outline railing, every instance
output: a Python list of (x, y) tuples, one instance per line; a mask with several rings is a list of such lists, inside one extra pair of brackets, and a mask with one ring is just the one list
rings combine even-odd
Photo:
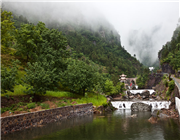
[(176, 97), (175, 98), (175, 104), (176, 102), (175, 106), (176, 104), (176, 110), (177, 108), (179, 115), (180, 113), (180, 99)]
[(177, 87), (179, 91), (179, 96), (180, 94), (180, 85), (176, 80), (176, 79), (172, 77), (170, 77), (174, 79), (172, 80), (174, 80)]

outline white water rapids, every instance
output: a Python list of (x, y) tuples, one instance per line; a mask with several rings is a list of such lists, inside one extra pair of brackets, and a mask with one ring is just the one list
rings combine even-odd
[[(162, 108), (169, 109), (169, 106), (171, 102), (169, 101), (137, 101), (143, 103), (150, 105), (151, 105), (153, 110), (156, 109), (161, 109)], [(114, 107), (118, 109), (131, 109), (131, 105), (136, 102), (130, 101), (113, 101), (111, 102)]]
[[(150, 92), (150, 96), (153, 92), (156, 92), (152, 89), (143, 89), (141, 90), (128, 90), (133, 94), (135, 94), (140, 93), (140, 94), (144, 91), (148, 90)], [(127, 95), (127, 90), (126, 93)]]
[[(152, 110), (157, 109), (163, 109), (161, 108), (169, 109), (169, 105), (172, 103), (169, 101), (155, 101), (157, 100), (153, 101), (151, 100), (145, 101), (141, 100), (143, 101), (113, 101), (111, 102), (114, 107), (118, 109), (131, 109), (131, 105), (136, 102), (139, 102), (147, 104), (152, 106)], [(140, 93), (140, 95), (143, 91), (148, 90), (150, 93), (151, 94), (156, 91), (152, 90), (154, 89), (144, 89), (142, 90), (128, 90), (133, 94), (135, 94)], [(127, 95), (127, 92), (126, 93)]]

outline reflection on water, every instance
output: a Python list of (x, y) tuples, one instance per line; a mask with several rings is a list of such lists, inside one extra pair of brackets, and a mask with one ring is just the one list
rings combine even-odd
[[(11, 134), (1, 137), (4, 139), (11, 140), (9, 139), (18, 140), (23, 139), (46, 140), (56, 140), (60, 139), (65, 140), (119, 140), (117, 139), (126, 140), (180, 140), (180, 125), (178, 120), (169, 119), (158, 121), (158, 124), (152, 124), (147, 121), (151, 115), (150, 112), (131, 112), (131, 110), (118, 110), (113, 113), (106, 114), (102, 115), (91, 115), (83, 117), (72, 119), (66, 120), (59, 122), (52, 123), (40, 128), (34, 128)], [(135, 119), (130, 116), (134, 114), (138, 114)]]

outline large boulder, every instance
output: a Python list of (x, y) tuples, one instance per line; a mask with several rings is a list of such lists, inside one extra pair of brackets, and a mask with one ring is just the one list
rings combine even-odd
[(145, 99), (149, 98), (150, 94), (151, 93), (147, 90), (146, 90), (142, 92), (141, 95), (142, 98)]
[(151, 105), (146, 104), (139, 102), (135, 102), (137, 103), (133, 103), (131, 106), (131, 111), (151, 111), (152, 107)]

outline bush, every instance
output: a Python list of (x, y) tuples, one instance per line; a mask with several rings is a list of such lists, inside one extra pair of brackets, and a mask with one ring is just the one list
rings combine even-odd
[(36, 106), (36, 104), (34, 103), (29, 103), (28, 105), (27, 103), (27, 108), (30, 109), (37, 107)]
[(170, 96), (171, 92), (169, 90), (166, 92), (166, 96)]
[(8, 91), (12, 91), (12, 92), (14, 91), (14, 87), (16, 83), (15, 80), (16, 80), (17, 72), (18, 66), (17, 68), (17, 63), (19, 63), (19, 62), (17, 59), (14, 63), (13, 61), (13, 66), (8, 68), (10, 69), (9, 71), (7, 68), (3, 67), (1, 69), (1, 89), (2, 91), (0, 92), (5, 93)]
[(167, 87), (168, 87), (168, 83), (167, 79), (163, 79), (163, 84)]
[(41, 103), (40, 106), (44, 109), (49, 109), (49, 104), (45, 103)]
[(171, 80), (168, 85), (169, 86), (169, 90), (171, 93), (174, 89), (175, 85), (174, 80)]

